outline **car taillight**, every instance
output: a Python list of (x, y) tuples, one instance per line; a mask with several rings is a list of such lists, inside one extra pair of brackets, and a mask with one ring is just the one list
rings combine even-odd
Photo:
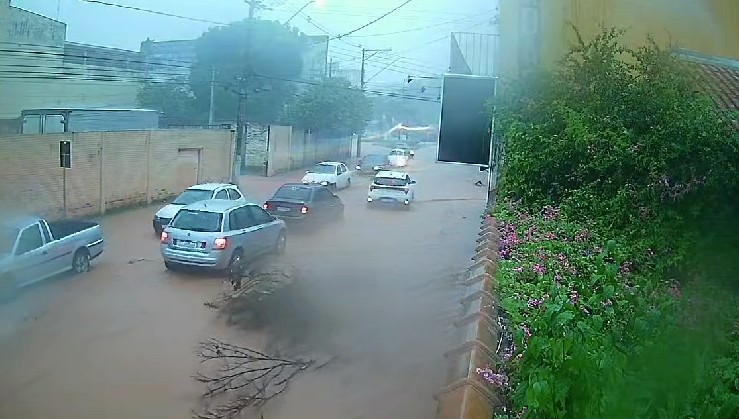
[(270, 205), (267, 203), (266, 203), (263, 205), (263, 209), (266, 210), (270, 209)]
[(213, 249), (216, 250), (224, 250), (227, 246), (227, 239), (225, 238), (217, 238), (216, 240), (215, 238)]
[(301, 214), (307, 214), (308, 212), (308, 207), (303, 206), (301, 209)]
[(168, 241), (169, 236), (168, 233), (163, 231), (161, 234), (160, 239), (161, 243), (167, 243)]

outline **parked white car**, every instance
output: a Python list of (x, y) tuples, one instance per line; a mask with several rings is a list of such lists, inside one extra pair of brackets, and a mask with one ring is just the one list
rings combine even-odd
[(381, 171), (377, 173), (369, 187), (367, 202), (368, 208), (377, 205), (386, 205), (395, 206), (402, 205), (405, 210), (409, 210), (411, 204), (415, 199), (415, 191), (416, 181), (411, 179), (407, 173), (400, 171)]
[(388, 160), (391, 166), (401, 168), (407, 166), (408, 162), (410, 158), (410, 155), (408, 151), (403, 149), (393, 149), (388, 155)]
[(157, 211), (152, 222), (153, 228), (156, 234), (159, 235), (175, 216), (179, 210), (186, 206), (200, 201), (212, 199), (224, 199), (246, 204), (247, 200), (243, 194), (236, 185), (227, 183), (208, 183), (191, 186), (183, 192), (169, 204)]
[(301, 179), (303, 184), (319, 184), (334, 189), (348, 188), (351, 184), (352, 178), (352, 173), (343, 162), (320, 162), (306, 172), (305, 176)]

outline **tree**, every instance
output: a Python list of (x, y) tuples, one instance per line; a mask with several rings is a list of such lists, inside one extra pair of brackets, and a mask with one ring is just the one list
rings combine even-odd
[(237, 105), (241, 78), (245, 78), (246, 108), (246, 120), (267, 123), (274, 122), (281, 113), (285, 103), (294, 93), (295, 87), (291, 81), (299, 78), (302, 70), (302, 49), (306, 42), (300, 33), (275, 21), (245, 20), (225, 26), (210, 29), (199, 38), (196, 47), (196, 59), (190, 75), (190, 86), (195, 96), (197, 106), (201, 112), (207, 112), (210, 98), (210, 79), (215, 71), (215, 111), (217, 119), (236, 119)]
[(311, 85), (288, 103), (282, 118), (284, 122), (294, 126), (309, 128), (322, 135), (332, 136), (347, 135), (354, 133), (360, 134), (364, 131), (367, 121), (372, 115), (370, 102), (362, 91), (351, 86), (349, 81), (337, 78), (332, 78), (320, 83)]
[(195, 121), (203, 119), (204, 115), (197, 112), (196, 99), (186, 82), (175, 82), (168, 83), (148, 83), (142, 86), (137, 95), (137, 100), (140, 106), (144, 108), (153, 109), (157, 110), (169, 117), (180, 118)]

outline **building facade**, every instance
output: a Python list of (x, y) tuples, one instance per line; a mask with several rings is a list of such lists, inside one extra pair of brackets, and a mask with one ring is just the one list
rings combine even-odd
[(66, 25), (53, 19), (12, 6), (8, 0), (0, 3), (0, 111), (0, 132), (10, 133), (18, 132), (20, 125), (19, 118), (22, 110), (37, 108), (97, 107), (130, 108), (137, 106), (136, 97), (140, 84), (142, 72), (136, 68), (138, 59), (136, 52), (66, 42)]

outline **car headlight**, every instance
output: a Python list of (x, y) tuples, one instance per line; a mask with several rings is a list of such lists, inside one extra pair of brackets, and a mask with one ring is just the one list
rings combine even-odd
[(359, 165), (357, 165), (356, 168), (356, 170), (361, 170), (361, 166)]
[(328, 186), (328, 182), (326, 181), (322, 181), (320, 184), (324, 186)]
[(378, 171), (380, 170), (380, 166), (374, 166), (373, 170)]

